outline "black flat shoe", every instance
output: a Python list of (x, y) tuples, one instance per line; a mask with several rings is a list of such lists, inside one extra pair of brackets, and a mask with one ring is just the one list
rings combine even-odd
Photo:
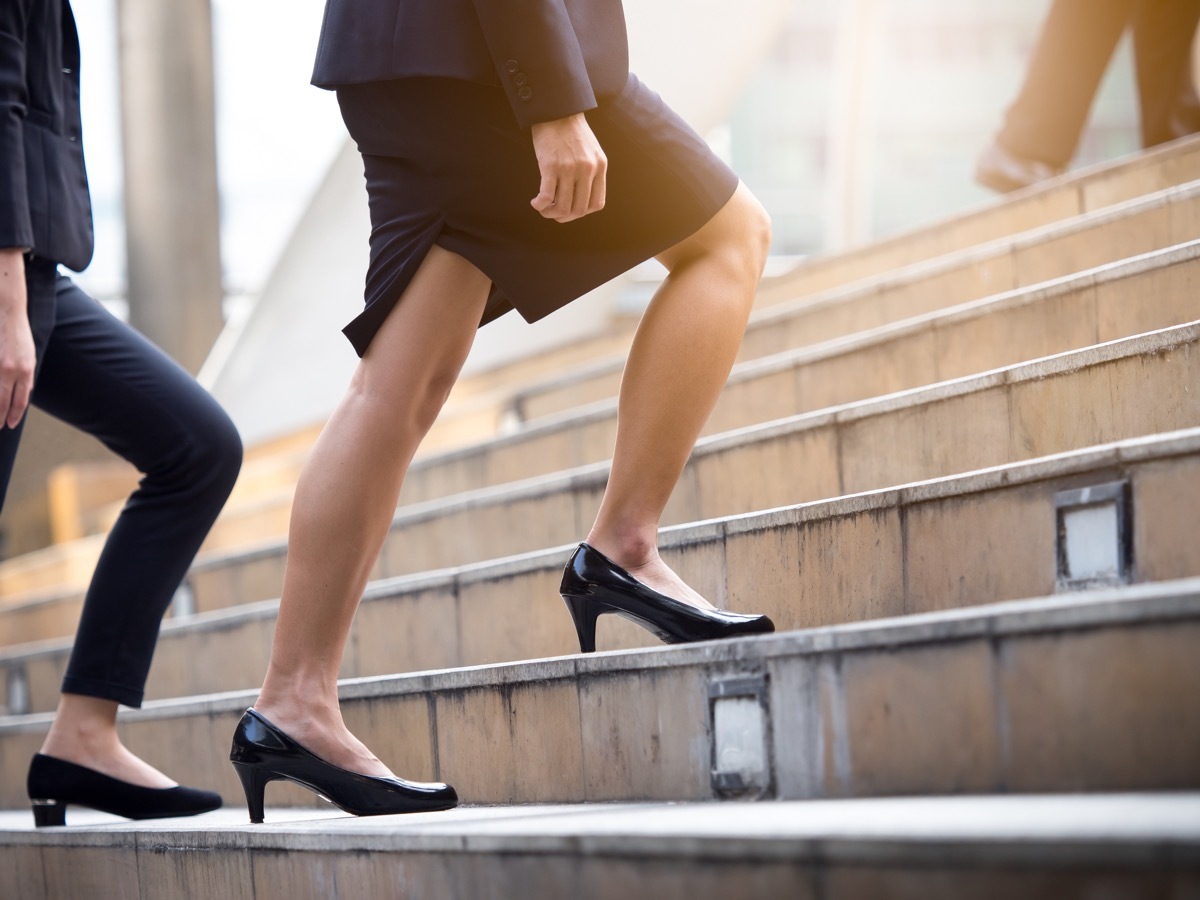
[(640, 624), (666, 643), (684, 643), (774, 632), (774, 624), (766, 615), (747, 615), (718, 610), (702, 609), (676, 600), (647, 587), (587, 543), (581, 543), (565, 569), (560, 587), (560, 593), (570, 612), (579, 638), (581, 653), (595, 652), (596, 619), (602, 614), (613, 613)]
[(312, 791), (347, 812), (359, 816), (383, 815), (444, 810), (457, 806), (458, 798), (454, 788), (440, 783), (416, 783), (397, 778), (369, 776), (348, 771), (320, 758), (296, 742), (253, 709), (248, 709), (235, 730), (230, 757), (244, 788), (251, 823), (262, 823), (265, 785), (272, 780), (290, 780)]
[(158, 789), (136, 785), (108, 776), (89, 768), (39, 753), (33, 757), (27, 777), (27, 789), (37, 827), (65, 825), (66, 806), (78, 805), (135, 820), (198, 815), (220, 808), (223, 800), (217, 793), (180, 786)]

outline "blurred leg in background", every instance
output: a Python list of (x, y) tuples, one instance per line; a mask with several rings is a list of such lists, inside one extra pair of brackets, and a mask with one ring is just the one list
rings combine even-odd
[(1043, 25), (1018, 96), (1008, 110), (1000, 133), (980, 157), (975, 177), (981, 184), (1002, 192), (1014, 190), (1062, 173), (1073, 158), (1096, 93), (1119, 39), (1127, 26), (1132, 26), (1141, 118), (1142, 145), (1147, 147), (1188, 134), (1200, 127), (1200, 106), (1191, 81), (1190, 48), (1200, 14), (1200, 0), (1055, 0)]

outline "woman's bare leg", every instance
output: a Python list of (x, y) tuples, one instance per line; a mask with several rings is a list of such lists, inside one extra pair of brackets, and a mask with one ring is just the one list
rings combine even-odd
[(669, 272), (639, 325), (621, 383), (616, 444), (611, 472), (599, 513), (586, 541), (644, 582), (671, 597), (701, 606), (711, 605), (681, 580), (657, 555), (658, 522), (695, 442), (724, 385), (740, 345), (770, 243), (770, 225), (765, 210), (742, 184), (731, 199), (701, 230), (658, 257)]
[(404, 477), (415, 451), (443, 405), (472, 344), (490, 286), (489, 280), (465, 259), (435, 246), (429, 253), (407, 290), (373, 339), (345, 395), (319, 437), (298, 481), (289, 528), (288, 557), (281, 603), (268, 670), (255, 708), (311, 751), (341, 767), (366, 774), (387, 775), (389, 770), (344, 726), (337, 698), (337, 675), (352, 619), (393, 517)]

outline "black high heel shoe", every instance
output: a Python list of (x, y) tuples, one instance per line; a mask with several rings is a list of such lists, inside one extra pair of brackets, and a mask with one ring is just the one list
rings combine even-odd
[(27, 787), (36, 827), (64, 826), (67, 805), (78, 805), (135, 820), (190, 816), (221, 808), (222, 800), (217, 793), (181, 786), (159, 789), (136, 785), (108, 776), (89, 768), (39, 753), (32, 758), (27, 778)]
[(702, 609), (666, 596), (637, 581), (632, 575), (586, 543), (581, 543), (565, 569), (560, 587), (560, 593), (570, 612), (579, 638), (581, 653), (595, 652), (596, 619), (602, 614), (614, 613), (639, 624), (667, 643), (682, 643), (774, 632), (774, 623), (766, 615), (747, 615), (718, 610)]
[(253, 709), (248, 709), (235, 730), (230, 757), (243, 786), (252, 823), (262, 823), (265, 785), (273, 780), (289, 780), (311, 790), (348, 813), (360, 816), (382, 815), (443, 810), (457, 806), (458, 798), (454, 788), (440, 783), (416, 783), (397, 778), (369, 776), (352, 772), (325, 761), (296, 742)]

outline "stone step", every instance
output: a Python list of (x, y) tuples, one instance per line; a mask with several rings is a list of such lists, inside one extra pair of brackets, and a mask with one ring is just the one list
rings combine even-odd
[[(946, 242), (940, 237), (951, 233), (990, 234), (972, 225), (964, 231), (959, 225), (998, 216), (1003, 205), (974, 212), (941, 228), (914, 233), (937, 239), (929, 246), (950, 254), (852, 285), (847, 289), (824, 290), (809, 298), (812, 271), (824, 285), (828, 268), (840, 259), (809, 261), (791, 274), (766, 280), (758, 298), (759, 309), (743, 347), (742, 359), (750, 359), (956, 303), (1005, 288), (1024, 286), (1061, 273), (1062, 260), (1079, 267), (1109, 260), (1117, 247), (1126, 255), (1196, 237), (1195, 183), (1177, 185), (1176, 179), (1190, 172), (1199, 150), (1186, 141), (1125, 162), (1074, 175), (1047, 192), (1093, 196), (1088, 202), (1035, 204), (1041, 210), (1091, 210), (1066, 221), (1020, 213), (1013, 223), (1042, 226), (1019, 238), (1004, 237), (963, 253), (957, 241)], [(632, 323), (617, 323), (605, 335), (463, 380), (456, 387), (441, 418), (421, 449), (424, 456), (512, 428), (516, 422), (614, 394)], [(244, 475), (205, 549), (210, 552), (250, 547), (286, 531), (292, 486), (318, 428), (313, 427), (248, 450)], [(94, 537), (24, 559), (0, 562), (0, 600), (21, 603), (50, 598), (66, 599), (83, 591), (96, 553)], [(1148, 190), (1174, 184), (1143, 197), (1128, 193), (1132, 184)], [(846, 255), (854, 259), (876, 252), (870, 248)], [(889, 256), (896, 238), (881, 245)], [(119, 504), (100, 516), (115, 517)], [(1019, 197), (1014, 201), (1018, 209), (1030, 205)], [(1117, 188), (1098, 188), (1110, 178)]]
[[(1009, 195), (971, 212), (852, 251), (803, 261), (793, 271), (764, 278), (756, 306), (767, 307), (865, 279), (888, 278), (889, 269), (955, 255), (978, 244), (989, 246), (1011, 242), (1011, 235), (1032, 230), (1038, 238), (1012, 244), (1016, 252), (1010, 266), (998, 258), (985, 267), (968, 261), (969, 272), (947, 283), (952, 303), (985, 295), (960, 291), (983, 280), (987, 292), (1028, 285), (1068, 273), (1055, 259), (1070, 258), (1078, 269), (1197, 238), (1194, 191), (1200, 174), (1200, 142), (1189, 138), (1122, 161), (1095, 166), (1016, 195)], [(604, 356), (606, 347), (619, 351), (608, 359), (623, 359), (635, 322), (614, 322), (611, 334), (487, 372), (456, 387), (449, 404), (453, 408), (460, 399), (467, 415), (477, 415), (487, 403), (497, 402), (496, 422), (512, 421), (505, 411), (518, 412), (509, 398), (524, 385), (546, 374), (555, 379), (564, 371)], [(1112, 220), (1127, 217), (1138, 220), (1133, 232), (1113, 241), (1122, 230)], [(449, 446), (454, 441), (439, 442), (436, 432), (425, 445), (431, 449)], [(1038, 251), (1037, 244), (1057, 243), (1054, 254)], [(933, 267), (936, 274), (955, 267), (944, 262)], [(896, 245), (913, 244), (907, 253), (895, 254)], [(1089, 237), (1082, 232), (1095, 228)]]
[[(577, 341), (564, 348), (553, 348), (536, 356), (463, 378), (452, 391), (442, 412), (422, 443), (421, 452), (426, 455), (480, 442), (512, 427), (507, 424), (507, 400), (515, 388), (532, 380), (544, 378), (546, 373), (596, 358), (610, 358), (614, 348), (628, 347), (635, 323), (617, 321), (610, 330), (589, 339)], [(264, 534), (281, 534), (286, 530), (287, 508), (266, 523), (260, 516), (245, 527), (236, 520), (238, 509), (259, 507), (264, 499), (272, 505), (280, 495), (289, 496), (305, 460), (322, 428), (315, 426), (288, 440), (278, 441), (278, 450), (259, 450), (250, 454), (228, 503), (224, 513), (205, 542), (205, 550), (215, 551), (259, 542)], [(114, 520), (119, 508), (110, 513)]]
[[(700, 440), (667, 509), (665, 522), (682, 523), (905, 484), (1114, 441), (1200, 425), (1200, 356), (1196, 351), (1200, 323), (1192, 323), (911, 391), (775, 421)], [(520, 553), (579, 539), (596, 511), (606, 478), (605, 463), (400, 510), (373, 574), (385, 577)], [(253, 553), (242, 553), (196, 566), (188, 577), (197, 610), (204, 611), (277, 595), (285, 559), (285, 545), (279, 542)], [(62, 597), (0, 610), (0, 641), (6, 646), (71, 633), (78, 614), (78, 597)]]
[(11, 900), (43, 900), (48, 897), (218, 897), (227, 900), (289, 900), (384, 897), (562, 900), (742, 900), (750, 897), (825, 900), (896, 897), (948, 900), (1192, 897), (1200, 890), (1200, 794), (1184, 793), (1069, 796), (927, 797), (772, 803), (550, 805), (461, 809), (440, 813), (358, 819), (299, 809), (279, 821), (250, 827), (236, 811), (224, 810), (194, 819), (117, 825), (81, 814), (80, 825), (35, 833), (26, 822), (28, 814), (0, 814), (0, 850), (11, 862), (6, 889)]
[[(1189, 182), (1090, 213), (1064, 223), (1057, 222), (1016, 239), (1009, 237), (844, 288), (804, 296), (802, 268), (791, 276), (777, 278), (763, 288), (760, 307), (743, 342), (740, 359), (750, 360), (836, 338), (983, 297), (1024, 287), (1131, 256), (1181, 244), (1200, 238), (1200, 182)], [(595, 400), (615, 397), (629, 336), (628, 332), (609, 340), (620, 349), (597, 364), (589, 364), (589, 354), (552, 355), (536, 367), (531, 362), (491, 391), (484, 401), (474, 394), (471, 403), (496, 404), (488, 415), (508, 426)], [(286, 525), (290, 491), (283, 491), (283, 510), (269, 500), (258, 508), (246, 503), (246, 516), (224, 515), (208, 545), (212, 548), (243, 546)], [(554, 373), (550, 383), (564, 380), (563, 369), (568, 366), (566, 395), (556, 390), (547, 399), (524, 391), (512, 400), (512, 393), (525, 379), (540, 371)], [(424, 443), (417, 463), (454, 445), (453, 441), (432, 441)], [(570, 371), (582, 364), (585, 375), (582, 381)], [(298, 459), (290, 464), (293, 478), (300, 468)], [(710, 424), (708, 434), (724, 429)], [(1131, 333), (1126, 331), (1109, 335), (1117, 338)]]
[[(1200, 575), (1193, 537), (1200, 527), (1200, 428), (1169, 435), (1141, 438), (932, 481), (665, 529), (661, 541), (664, 559), (719, 607), (768, 613), (782, 631), (1045, 595), (1074, 587), (1063, 574), (1059, 546), (1059, 499), (1068, 491), (1118, 483), (1125, 517), (1112, 541), (1126, 580), (1152, 582)], [(579, 646), (557, 590), (569, 545), (511, 558), (378, 581), (367, 590), (342, 664), (345, 677), (479, 665), (571, 653)], [(269, 653), (278, 601), (265, 602), (165, 622), (147, 689), (150, 698), (180, 697), (232, 690), (260, 682)], [(0, 668), (10, 684), (24, 684), (28, 702), (11, 710), (53, 710), (70, 643), (60, 640), (6, 649), (0, 655)], [(601, 650), (658, 645), (649, 633), (616, 617), (604, 617), (596, 634)]]
[[(611, 356), (615, 348), (628, 346), (635, 323), (619, 319), (605, 333), (459, 380), (439, 419), (422, 444), (422, 452), (429, 453), (476, 442), (505, 429), (506, 407), (515, 385), (520, 386), (573, 364)], [(0, 562), (0, 605), (24, 604), (34, 600), (79, 595), (85, 589), (105, 535), (124, 503), (124, 494), (137, 483), (137, 472), (114, 457), (108, 465), (118, 465), (127, 475), (128, 489), (88, 515), (104, 531)], [(319, 424), (247, 448), (241, 474), (225, 509), (234, 513), (240, 506), (261, 507), (264, 497), (277, 506), (280, 497), (288, 495), (321, 428)], [(260, 543), (265, 535), (280, 535), (286, 532), (288, 510), (285, 505), (272, 522), (263, 522), (261, 510), (257, 521), (251, 521), (248, 528), (240, 528), (237, 522), (221, 519), (204, 545), (207, 553)]]
[[(1074, 297), (1054, 296), (1044, 304), (997, 304), (997, 308), (899, 327), (862, 340), (762, 363), (732, 380), (714, 417), (730, 431), (700, 440), (665, 513), (664, 523), (674, 524), (886, 487), (1120, 439), (1200, 425), (1200, 399), (1190, 387), (1200, 378), (1193, 346), (1198, 326), (1186, 325), (915, 390), (733, 429), (744, 422), (766, 421), (792, 407), (874, 394), (903, 380), (918, 384), (953, 373), (963, 346), (1000, 364), (1006, 355), (1019, 357), (1036, 339), (1044, 350), (1092, 339), (1085, 305), (1099, 295), (1086, 290)], [(386, 577), (513, 554), (568, 541), (585, 532), (598, 507), (607, 474), (607, 462), (401, 508), (374, 574)], [(252, 552), (209, 558), (194, 567), (189, 579), (198, 611), (276, 596), (281, 585), (286, 546), (281, 540)], [(1148, 291), (1146, 304), (1125, 304), (1122, 314), (1154, 316), (1156, 292)], [(1156, 392), (1143, 401), (1138, 391)]]
[[(611, 451), (615, 435), (616, 405), (612, 402), (604, 402), (542, 423), (516, 434), (414, 462), (401, 497), (401, 504), (423, 502), (479, 488), (511, 482), (604, 460)], [(1169, 309), (1167, 316), (1193, 322), (1198, 303), (1194, 287), (1186, 277), (1180, 285), (1169, 285), (1160, 292), (1155, 285), (1136, 301), (1150, 304), (1164, 303)], [(1132, 301), (1121, 296), (1122, 288), (1118, 283), (1115, 297), (1107, 292), (1096, 300), (1105, 308), (1095, 307), (1097, 315), (1120, 316), (1128, 312)], [(706, 428), (708, 434), (730, 427), (730, 417), (715, 416)], [(961, 335), (976, 346), (984, 342), (980, 335)], [(750, 415), (742, 424), (764, 421), (762, 415)], [(1116, 327), (1112, 339), (1131, 333)], [(1107, 317), (1103, 326), (1097, 323), (1097, 331), (1108, 329)]]
[[(763, 279), (760, 306), (774, 305), (882, 275), (895, 268), (930, 260), (1033, 229), (1049, 234), (1065, 219), (1092, 220), (1107, 208), (1120, 209), (1119, 214), (1145, 215), (1146, 228), (1133, 237), (1123, 256), (1189, 240), (1188, 226), (1172, 211), (1166, 219), (1146, 206), (1148, 197), (1156, 197), (1173, 207), (1181, 198), (1167, 199), (1170, 191), (1200, 179), (1200, 140), (1187, 138), (1118, 161), (1101, 164), (996, 200), (960, 216), (835, 255), (804, 260), (793, 271)], [(459, 381), (447, 404), (453, 414), (460, 406), (467, 417), (478, 415), (483, 404), (502, 403), (512, 392), (531, 381), (625, 349), (631, 337), (633, 321), (616, 320), (608, 333)], [(1078, 266), (1085, 267), (1116, 258), (1108, 254), (1106, 239), (1081, 244), (1068, 227), (1063, 235), (1065, 251), (1082, 254)], [(1014, 261), (1019, 273), (1011, 287), (1035, 283), (1052, 275), (1038, 272), (1028, 259)], [(441, 443), (436, 426), (426, 443), (429, 448), (454, 444), (453, 437)], [(1046, 258), (1026, 244), (1024, 256)], [(299, 446), (308, 447), (316, 431), (305, 435)], [(987, 278), (1003, 277), (994, 268)]]
[[(1200, 670), (1200, 578), (954, 609), (728, 641), (347, 680), (340, 689), (345, 720), (394, 770), (414, 779), (449, 781), (467, 804), (706, 800), (724, 797), (803, 799), (893, 795), (1078, 791), (1196, 790), (1200, 783), (1200, 708), (1193, 696)], [(159, 702), (121, 714), (122, 737), (133, 751), (188, 780), (220, 791), (231, 805), (243, 801), (227, 752), (234, 725), (254, 690)], [(0, 719), (0, 808), (24, 806), (24, 773), (50, 719), (44, 714)], [(272, 783), (266, 793), (269, 808), (313, 804), (312, 795), (292, 785)], [(974, 603), (1002, 595), (982, 579), (973, 584)], [(499, 607), (492, 609), (493, 628), (510, 626)], [(424, 620), (421, 637), (437, 635), (439, 621)], [(824, 601), (833, 606), (856, 598), (850, 592)]]
[[(738, 365), (704, 430), (710, 435), (785, 416), (912, 388), (1200, 318), (1200, 296), (1195, 287), (1200, 266), (1200, 242), (1195, 241), (1033, 287), (1020, 289), (824, 344)], [(610, 455), (616, 431), (616, 401), (611, 399), (528, 426), (517, 433), (414, 462), (400, 499), (404, 506), (602, 461)], [(226, 518), (227, 526), (265, 536), (286, 521), (291, 493)]]
[(1084, 169), (999, 198), (965, 214), (878, 240), (862, 247), (806, 261), (778, 298), (816, 293), (902, 267), (1080, 215), (1200, 178), (1200, 139), (1193, 136), (1121, 160)]
[[(983, 298), (1048, 282), (1131, 257), (1200, 239), (1200, 182), (1191, 182), (1070, 219), (956, 252), (834, 289), (805, 296), (794, 283), (803, 271), (760, 294), (738, 358), (745, 362)], [(619, 354), (551, 376), (516, 392), (510, 401), (513, 421), (532, 421), (581, 405), (616, 396), (625, 357)]]
[[(736, 456), (717, 438), (700, 442), (688, 470), (704, 474), (714, 454), (723, 460), (707, 482), (681, 486), (666, 513), (669, 524), (899, 484), (1084, 445), (1064, 438), (1047, 444), (1042, 435), (1075, 417), (1090, 417), (1094, 442), (1198, 424), (1193, 364), (1182, 358), (1159, 358), (1162, 351), (1194, 342), (1193, 326), (1185, 326), (1071, 355), (885, 399), (853, 403), (835, 411), (792, 418), (782, 434), (779, 421), (736, 435)], [(850, 339), (741, 365), (731, 378), (709, 425), (729, 430), (810, 407), (825, 407), (1009, 362), (1030, 352), (1053, 353), (1200, 313), (1193, 285), (1200, 270), (1200, 242), (1192, 242), (1027, 290), (1016, 291), (872, 331)], [(390, 576), (517, 553), (567, 541), (586, 530), (603, 489), (606, 467), (595, 465), (511, 487), (461, 493), (454, 498), (410, 505), (401, 510), (375, 575)], [(916, 451), (916, 459), (894, 453), (867, 479), (844, 476), (870, 467), (870, 441), (840, 443), (858, 430), (850, 420), (877, 420), (884, 409), (903, 420), (920, 410), (982, 402), (982, 447), (968, 434), (940, 455), (965, 452), (930, 469), (924, 464), (940, 452), (920, 435), (902, 436)], [(189, 577), (197, 611), (278, 596), (286, 543), (276, 539), (252, 551), (202, 558)], [(12, 603), (0, 615), (0, 646), (70, 634), (78, 617), (81, 591), (66, 591)], [(1069, 387), (1055, 388), (1049, 411), (1036, 409), (1047, 376), (1104, 399), (1112, 389), (1121, 391), (1127, 424), (1096, 429), (1109, 411), (1092, 414), (1088, 403), (1073, 404)], [(1112, 386), (1103, 370), (1080, 376), (1094, 356), (1110, 364), (1119, 356), (1148, 355), (1158, 362), (1127, 367)], [(513, 444), (543, 429), (569, 447), (576, 416), (477, 449), (479, 453)], [(731, 474), (748, 452), (776, 474), (767, 484), (742, 475), (735, 490)], [(1158, 395), (1141, 405), (1135, 393), (1158, 363), (1171, 368)], [(532, 528), (479, 527), (480, 517), (525, 518)], [(995, 427), (1011, 418), (1010, 429), (1038, 449), (1024, 453), (1010, 434), (997, 445)], [(1019, 382), (1031, 399), (1000, 415), (996, 410)], [(615, 409), (611, 404), (591, 410), (589, 425), (602, 418), (615, 428)], [(809, 456), (806, 468), (789, 471), (784, 460), (799, 447)], [(263, 514), (267, 521), (286, 519), (287, 507), (272, 503)], [(1002, 444), (1015, 455), (985, 455)], [(1158, 428), (1145, 425), (1161, 406)], [(597, 441), (590, 453), (599, 456), (607, 445)], [(997, 376), (1009, 383), (998, 390)]]
[[(1200, 269), (1200, 241), (1194, 241), (1029, 288), (1019, 289), (878, 328), (850, 337), (737, 365), (706, 429), (713, 433), (802, 412), (839, 405), (1014, 363), (1035, 356), (1058, 353), (1200, 317), (1200, 302), (1193, 287)], [(280, 590), (290, 494), (259, 506), (226, 513), (218, 530), (236, 551), (224, 554), (211, 547), (194, 568), (195, 606), (200, 611), (277, 596)], [(70, 634), (77, 619), (84, 586), (67, 583), (65, 587), (8, 596), (9, 613), (0, 623), (0, 641), (9, 644)], [(390, 558), (377, 574), (392, 575), (506, 555), (570, 539), (560, 531), (527, 532), (504, 529), (495, 535), (500, 545), (442, 544), (462, 552)], [(46, 551), (48, 575), (67, 563), (60, 550)], [(430, 518), (428, 509), (416, 509), (396, 523)], [(86, 542), (89, 559), (96, 553), (95, 541)], [(668, 522), (683, 521), (669, 511)], [(580, 510), (580, 522), (592, 513)], [(460, 504), (473, 502), (460, 494)]]

